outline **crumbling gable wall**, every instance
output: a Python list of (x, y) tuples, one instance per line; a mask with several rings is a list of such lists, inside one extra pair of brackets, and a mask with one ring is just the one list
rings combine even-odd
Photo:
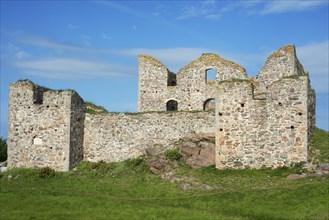
[(315, 126), (314, 117), (309, 115), (315, 115), (314, 108), (315, 104), (314, 93), (311, 89), (308, 76), (304, 71), (297, 59), (294, 46), (289, 45), (281, 48), (270, 56), (261, 71), (258, 80), (233, 79), (219, 82), (216, 100), (216, 165), (218, 169), (231, 168), (259, 168), (264, 166), (269, 167), (289, 166), (293, 163), (306, 162), (309, 143), (309, 135), (313, 130)]
[[(220, 80), (224, 80), (232, 77), (247, 78), (247, 76), (244, 68), (215, 54), (206, 53), (178, 71), (174, 78), (173, 74), (160, 61), (153, 57), (146, 55), (139, 55), (139, 72), (138, 111), (166, 111), (167, 103), (172, 100), (178, 103), (178, 107), (177, 110), (203, 110), (207, 101), (215, 98), (216, 90), (216, 81)], [(207, 81), (206, 77), (208, 69), (214, 69), (216, 72), (216, 79), (211, 81)], [(170, 83), (173, 78), (176, 83)]]
[(75, 91), (67, 90), (63, 91), (53, 90), (38, 86), (27, 80), (23, 80), (10, 84), (9, 111), (8, 148), (8, 167), (43, 167), (48, 166), (61, 171), (67, 171), (83, 158), (83, 135), (84, 113), (84, 102)]

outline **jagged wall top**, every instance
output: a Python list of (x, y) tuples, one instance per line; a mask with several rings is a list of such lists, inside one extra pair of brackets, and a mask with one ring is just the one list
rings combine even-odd
[(298, 59), (296, 54), (296, 50), (294, 45), (285, 45), (280, 48), (270, 55), (267, 59), (259, 74), (259, 78), (261, 90), (265, 90), (268, 85), (285, 77), (288, 77), (296, 75), (306, 75), (303, 67), (300, 63)]
[(204, 53), (204, 54), (184, 67), (178, 71), (178, 73), (182, 72), (187, 69), (192, 68), (200, 63), (204, 64), (205, 65), (210, 65), (215, 66), (218, 64), (216, 63), (221, 63), (225, 65), (230, 66), (238, 70), (245, 75), (247, 75), (246, 70), (240, 65), (229, 60), (225, 59), (220, 56), (216, 54), (210, 53)]

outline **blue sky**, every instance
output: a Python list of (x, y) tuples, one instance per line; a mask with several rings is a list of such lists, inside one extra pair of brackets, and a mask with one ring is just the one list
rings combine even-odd
[(328, 1), (306, 0), (295, 1), (285, 0), (273, 1), (269, 0), (231, 1), (7, 1), (1, 0), (1, 136), (7, 137), (8, 99), (8, 84), (21, 79), (29, 79), (38, 84), (57, 89), (74, 89), (87, 101), (91, 101), (106, 108), (110, 111), (137, 111), (137, 54), (144, 53), (157, 57), (172, 71), (176, 71), (204, 53), (209, 52), (216, 53), (245, 67), (249, 75), (256, 75), (270, 54), (283, 45), (295, 43), (298, 57), (305, 69), (310, 72), (311, 82), (317, 93), (317, 126), (328, 131), (328, 65), (329, 38), (328, 29)]

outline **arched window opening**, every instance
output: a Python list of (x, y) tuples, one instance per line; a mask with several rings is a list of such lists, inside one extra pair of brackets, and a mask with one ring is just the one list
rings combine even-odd
[(166, 103), (166, 107), (167, 111), (177, 111), (178, 109), (178, 102), (174, 100), (170, 100)]
[(206, 83), (214, 82), (216, 79), (216, 73), (217, 73), (216, 69), (207, 69), (206, 72)]
[(209, 99), (207, 99), (204, 103), (203, 109), (206, 110), (214, 110), (215, 108), (215, 99), (213, 98)]
[(176, 74), (172, 72), (168, 71), (168, 73), (167, 86), (175, 86), (177, 85), (176, 80)]

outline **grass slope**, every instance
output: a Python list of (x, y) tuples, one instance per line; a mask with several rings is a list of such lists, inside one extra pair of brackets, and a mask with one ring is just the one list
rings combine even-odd
[[(329, 188), (329, 176), (303, 178), (295, 180), (290, 180), (286, 178), (288, 174), (301, 172), (300, 167), (290, 168), (251, 170), (217, 170), (214, 166), (201, 169), (193, 169), (183, 164), (176, 172), (178, 176), (185, 176), (192, 177), (199, 182), (218, 187), (213, 190), (206, 190), (197, 187), (190, 190), (183, 191), (178, 186), (185, 182), (171, 182), (163, 180), (157, 175), (150, 173), (145, 162), (141, 158), (118, 163), (109, 164), (100, 162), (96, 163), (84, 162), (80, 163), (76, 169), (66, 173), (58, 172), (53, 176), (48, 177), (39, 169), (13, 169), (8, 172), (1, 174), (0, 185), (0, 219), (116, 219), (329, 219)], [(322, 144), (328, 141), (328, 136), (322, 140), (322, 135), (317, 144)]]

